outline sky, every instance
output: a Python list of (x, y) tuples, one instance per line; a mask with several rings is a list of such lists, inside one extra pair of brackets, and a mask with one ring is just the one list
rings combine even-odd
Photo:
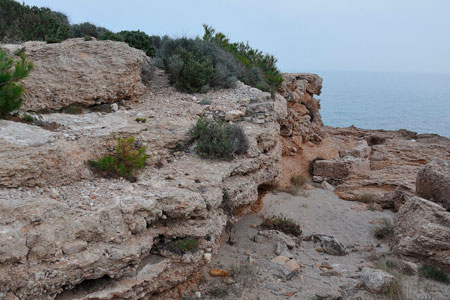
[(73, 24), (87, 21), (114, 31), (127, 30), (141, 30), (151, 35), (188, 36), (194, 37), (203, 34), (202, 24), (206, 23), (230, 37), (232, 41), (248, 41), (252, 47), (274, 55), (278, 58), (278, 67), (284, 72), (353, 71), (438, 73), (450, 74), (450, 0), (232, 0), (129, 0), (125, 1), (107, 0), (25, 0), (25, 4), (50, 7), (68, 15)]

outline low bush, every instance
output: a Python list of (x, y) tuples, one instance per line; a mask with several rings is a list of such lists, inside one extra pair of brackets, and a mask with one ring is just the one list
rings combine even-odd
[(248, 148), (248, 141), (242, 128), (236, 125), (232, 125), (220, 120), (211, 120), (204, 118), (198, 120), (195, 126), (190, 130), (190, 134), (193, 140), (197, 141), (196, 150), (200, 157), (205, 158), (216, 158), (231, 159), (236, 155), (242, 154), (246, 152)]
[(90, 164), (93, 169), (99, 172), (104, 176), (109, 177), (123, 177), (131, 181), (135, 181), (135, 170), (144, 168), (148, 156), (146, 153), (146, 147), (141, 147), (137, 148), (135, 144), (135, 140), (134, 136), (129, 138), (118, 138), (118, 144), (115, 150), (115, 153), (111, 155), (107, 155), (96, 161), (90, 161)]
[(302, 232), (299, 225), (295, 223), (295, 222), (284, 217), (275, 217), (273, 218), (265, 218), (261, 226), (266, 229), (277, 230), (294, 236), (297, 237), (301, 236)]
[(226, 88), (234, 87), (237, 81), (237, 63), (233, 56), (223, 50), (213, 43), (199, 39), (193, 39), (185, 38), (173, 39), (165, 37), (161, 40), (155, 63), (170, 75), (171, 82), (180, 90), (191, 93), (200, 92), (207, 92), (211, 87)]
[(283, 81), (283, 76), (277, 68), (276, 65), (277, 60), (273, 55), (266, 54), (259, 50), (251, 48), (248, 43), (243, 43), (231, 42), (223, 33), (217, 32), (211, 27), (207, 25), (203, 25), (205, 32), (203, 38), (206, 41), (212, 42), (233, 55), (239, 63), (238, 74), (237, 72), (238, 79), (246, 84), (267, 92), (275, 93), (280, 88)]
[(150, 36), (143, 32), (138, 30), (136, 31), (122, 31), (116, 34), (131, 47), (142, 50), (150, 57), (152, 57), (156, 55), (155, 37)]
[(432, 279), (433, 280), (442, 282), (448, 284), (450, 284), (450, 276), (445, 272), (436, 266), (428, 264), (424, 264), (420, 269), (420, 274), (426, 278)]
[(19, 83), (23, 78), (27, 77), (33, 68), (33, 64), (28, 61), (23, 51), (19, 51), (18, 55), (18, 59), (14, 59), (6, 54), (7, 53), (0, 48), (0, 118), (4, 118), (11, 112), (20, 108), (23, 100), (22, 95), (24, 91), (24, 87)]

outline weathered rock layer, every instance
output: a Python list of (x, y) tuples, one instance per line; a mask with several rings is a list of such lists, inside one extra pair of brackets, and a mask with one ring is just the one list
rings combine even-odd
[[(139, 97), (139, 101), (111, 113), (88, 113), (77, 115), (55, 113), (44, 115), (42, 121), (57, 124), (55, 131), (51, 132), (37, 126), (1, 120), (0, 151), (0, 299), (169, 299), (178, 297), (183, 291), (172, 289), (187, 281), (205, 265), (216, 251), (225, 225), (235, 221), (238, 215), (249, 211), (265, 190), (278, 184), (281, 172), (282, 147), (279, 122), (287, 117), (286, 99), (280, 95), (274, 96), (241, 84), (235, 89), (212, 91), (205, 95), (188, 95), (177, 92), (169, 84), (166, 74), (159, 70), (148, 84), (149, 88), (143, 96), (141, 69), (146, 60), (141, 52), (116, 42), (86, 42), (77, 39), (57, 45), (27, 44), (26, 51), (37, 67), (26, 83), (28, 93), (23, 107), (28, 110), (57, 109), (75, 103), (86, 105)], [(199, 159), (189, 141), (188, 131), (201, 116), (227, 119), (242, 126), (251, 146), (246, 154), (227, 162)], [(139, 144), (147, 146), (148, 166), (137, 175), (137, 182), (133, 183), (120, 179), (105, 179), (95, 176), (86, 163), (112, 151), (118, 136), (135, 136)], [(198, 240), (198, 248), (193, 251), (175, 251), (170, 245), (186, 238)], [(146, 123), (137, 123), (135, 118), (146, 118)]]

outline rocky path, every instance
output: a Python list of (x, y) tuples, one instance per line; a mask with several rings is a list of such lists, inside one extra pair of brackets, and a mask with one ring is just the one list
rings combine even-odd
[[(447, 300), (450, 293), (450, 287), (412, 275), (399, 278), (402, 282), (404, 298), (393, 298), (389, 295), (370, 293), (364, 286), (362, 275), (365, 267), (378, 269), (387, 261), (401, 261), (391, 254), (389, 240), (381, 241), (374, 238), (373, 231), (386, 219), (392, 221), (395, 214), (390, 211), (371, 211), (362, 203), (341, 200), (331, 191), (318, 188), (310, 191), (304, 191), (299, 197), (284, 193), (268, 194), (264, 200), (264, 208), (261, 213), (244, 217), (236, 225), (231, 234), (236, 243), (230, 246), (225, 237), (218, 253), (214, 258), (210, 267), (205, 272), (205, 280), (200, 287), (199, 299), (246, 299), (250, 300), (307, 299), (434, 299)], [(297, 240), (281, 233), (275, 234), (260, 228), (263, 217), (268, 218), (281, 215), (300, 223), (303, 232), (302, 237)], [(345, 247), (347, 254), (341, 256), (330, 254), (334, 248), (329, 249), (324, 245), (309, 238), (317, 233), (332, 236)], [(230, 276), (222, 277), (210, 276), (209, 271), (214, 268), (230, 272)], [(279, 265), (282, 256), (290, 258), (290, 265)], [(288, 268), (294, 266), (294, 259), (299, 265), (299, 269), (293, 272)], [(296, 245), (289, 250), (291, 243)]]

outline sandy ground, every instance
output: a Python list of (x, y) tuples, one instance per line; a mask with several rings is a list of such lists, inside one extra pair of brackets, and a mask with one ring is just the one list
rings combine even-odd
[[(299, 299), (311, 300), (316, 299), (391, 299), (387, 296), (370, 294), (361, 284), (360, 271), (363, 266), (376, 267), (388, 257), (392, 257), (389, 240), (381, 242), (373, 237), (373, 229), (385, 218), (392, 220), (395, 214), (387, 209), (382, 212), (367, 210), (366, 205), (358, 202), (350, 202), (339, 199), (333, 192), (317, 188), (309, 191), (305, 191), (297, 196), (282, 192), (268, 194), (264, 199), (264, 208), (259, 214), (249, 215), (241, 219), (234, 227), (231, 233), (232, 240), (236, 243), (231, 245), (224, 239), (218, 254), (214, 257), (210, 267), (204, 273), (204, 278), (198, 293), (184, 299), (237, 299), (258, 300)], [(283, 216), (293, 220), (300, 225), (303, 232), (302, 237), (296, 240), (296, 245), (293, 249), (283, 248), (284, 254), (297, 260), (301, 267), (294, 276), (287, 276), (282, 266), (270, 261), (277, 256), (277, 243), (282, 244), (278, 238), (269, 238), (257, 233), (263, 230), (259, 227), (263, 217), (272, 217)], [(428, 280), (420, 278), (416, 275), (402, 277), (406, 299), (416, 300), (450, 300), (450, 287)], [(311, 234), (324, 234), (334, 236), (347, 248), (348, 254), (344, 256), (337, 256), (319, 252), (320, 244), (307, 239)], [(208, 273), (213, 267), (230, 272), (230, 277), (212, 277)]]

